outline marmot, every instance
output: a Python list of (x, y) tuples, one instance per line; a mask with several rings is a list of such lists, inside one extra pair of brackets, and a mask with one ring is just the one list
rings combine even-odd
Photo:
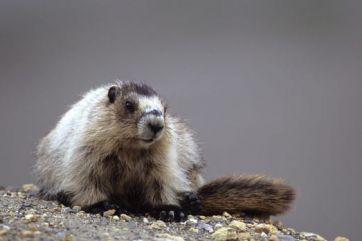
[(83, 210), (93, 213), (102, 212), (109, 208), (138, 213), (150, 213), (161, 219), (172, 220), (180, 220), (188, 213), (208, 215), (220, 214), (224, 211), (234, 214), (243, 212), (265, 215), (273, 215), (280, 214), (288, 210), (295, 196), (294, 189), (281, 180), (258, 176), (236, 176), (222, 177), (205, 184), (201, 172), (204, 165), (199, 148), (192, 133), (183, 122), (168, 113), (166, 105), (154, 89), (142, 82), (130, 81), (119, 81), (112, 84), (106, 85), (88, 92), (64, 114), (53, 130), (41, 140), (37, 148), (35, 171), (35, 177), (40, 188), (40, 195), (47, 200), (57, 200), (68, 206), (81, 206)]

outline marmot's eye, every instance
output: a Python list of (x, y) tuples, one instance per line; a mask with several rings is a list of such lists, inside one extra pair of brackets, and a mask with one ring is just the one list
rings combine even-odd
[(124, 105), (126, 111), (131, 113), (135, 111), (135, 106), (132, 102), (128, 101), (126, 101)]

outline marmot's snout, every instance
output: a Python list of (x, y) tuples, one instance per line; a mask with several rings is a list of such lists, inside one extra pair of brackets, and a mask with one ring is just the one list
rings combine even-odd
[(140, 139), (144, 142), (149, 143), (151, 143), (157, 140), (162, 136), (164, 127), (164, 116), (161, 110), (153, 109), (153, 110), (146, 112), (141, 119), (138, 126)]
[(155, 124), (151, 122), (151, 123), (148, 124), (149, 130), (150, 128), (152, 132), (156, 135), (161, 131), (162, 131), (163, 127), (163, 123), (157, 123)]

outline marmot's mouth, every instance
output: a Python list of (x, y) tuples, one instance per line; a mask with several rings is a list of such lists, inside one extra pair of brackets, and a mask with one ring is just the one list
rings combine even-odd
[(150, 138), (152, 139), (139, 139), (142, 141), (146, 143), (150, 143), (153, 142), (154, 138)]

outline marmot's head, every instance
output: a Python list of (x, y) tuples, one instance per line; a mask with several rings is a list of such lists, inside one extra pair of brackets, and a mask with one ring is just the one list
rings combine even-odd
[(122, 135), (121, 139), (128, 142), (132, 142), (133, 146), (147, 147), (159, 140), (163, 135), (166, 123), (165, 116), (166, 108), (163, 102), (154, 89), (147, 85), (141, 82), (123, 81), (115, 85), (110, 87), (108, 91), (108, 98), (110, 105), (112, 105), (115, 111), (117, 121), (116, 123), (121, 129)]

